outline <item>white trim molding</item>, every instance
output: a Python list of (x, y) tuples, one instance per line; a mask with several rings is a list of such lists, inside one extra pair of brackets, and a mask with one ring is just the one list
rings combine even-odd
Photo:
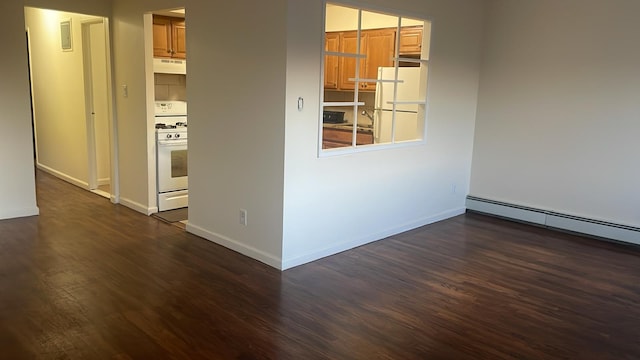
[(548, 210), (540, 209), (482, 198), (469, 195), (466, 201), (467, 209), (473, 211), (538, 225), (554, 229), (564, 230), (596, 237), (640, 245), (640, 228), (632, 226), (556, 212)]
[(199, 226), (194, 225), (187, 221), (186, 230), (191, 233), (212, 242), (249, 257), (268, 265), (277, 269), (282, 270), (282, 260), (278, 257), (242, 243), (226, 236), (209, 231)]

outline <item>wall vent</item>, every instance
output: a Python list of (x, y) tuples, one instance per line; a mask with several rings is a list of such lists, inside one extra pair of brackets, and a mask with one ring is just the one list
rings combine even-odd
[(468, 210), (502, 217), (534, 224), (550, 228), (566, 230), (587, 235), (619, 241), (631, 243), (640, 245), (640, 228), (636, 227), (571, 215), (540, 209), (471, 196), (467, 196), (466, 202), (466, 206)]

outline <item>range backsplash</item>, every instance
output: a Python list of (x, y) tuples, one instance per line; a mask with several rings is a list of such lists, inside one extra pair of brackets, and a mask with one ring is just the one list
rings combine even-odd
[(178, 74), (169, 74), (158, 73), (154, 74), (155, 96), (155, 100), (173, 100), (186, 101), (186, 75)]

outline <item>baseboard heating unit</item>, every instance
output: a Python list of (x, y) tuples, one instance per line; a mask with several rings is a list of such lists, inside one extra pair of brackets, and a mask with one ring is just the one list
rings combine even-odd
[(550, 228), (565, 230), (582, 234), (640, 245), (640, 228), (565, 214), (556, 212), (502, 202), (467, 195), (466, 206), (468, 210), (497, 216), (538, 225)]

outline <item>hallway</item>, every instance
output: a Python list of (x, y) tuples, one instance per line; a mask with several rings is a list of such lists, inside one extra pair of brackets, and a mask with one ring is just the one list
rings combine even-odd
[(37, 179), (40, 216), (0, 221), (0, 344), (3, 358), (144, 359), (176, 358), (187, 359), (486, 359), (507, 358), (532, 359), (572, 358), (627, 359), (640, 357), (640, 252), (638, 248), (613, 244), (473, 214), (460, 216), (292, 269), (283, 273), (156, 219), (138, 213), (38, 171)]

